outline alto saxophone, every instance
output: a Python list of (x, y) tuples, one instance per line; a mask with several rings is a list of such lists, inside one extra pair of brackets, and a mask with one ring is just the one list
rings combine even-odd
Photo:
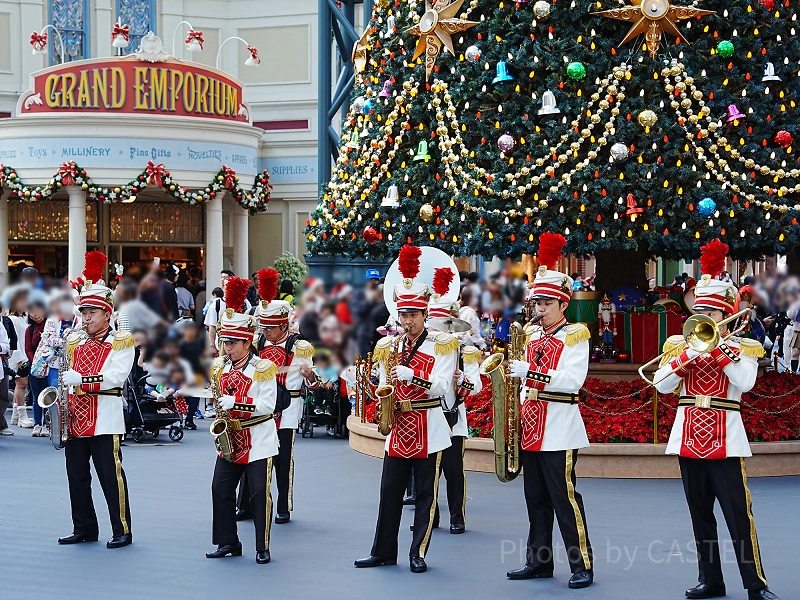
[(385, 367), (387, 383), (376, 389), (375, 394), (378, 404), (379, 421), (378, 430), (383, 435), (388, 435), (394, 425), (395, 403), (395, 393), (396, 387), (390, 383), (394, 367), (397, 366), (397, 357), (399, 349), (399, 344), (405, 333), (395, 337), (390, 354)]
[(63, 382), (63, 375), (69, 368), (66, 345), (56, 348), (58, 363), (58, 383), (56, 387), (49, 386), (42, 390), (37, 399), (38, 405), (46, 411), (49, 417), (50, 425), (49, 439), (56, 450), (63, 449), (71, 437), (68, 401), (69, 396), (67, 387)]
[(217, 452), (228, 462), (233, 462), (233, 457), (235, 453), (235, 448), (233, 440), (230, 432), (241, 428), (238, 420), (229, 419), (227, 412), (220, 407), (220, 399), (223, 394), (220, 383), (220, 379), (225, 366), (230, 362), (230, 357), (226, 354), (212, 373), (211, 380), (211, 389), (216, 416), (210, 427), (210, 432), (214, 438), (214, 441)]

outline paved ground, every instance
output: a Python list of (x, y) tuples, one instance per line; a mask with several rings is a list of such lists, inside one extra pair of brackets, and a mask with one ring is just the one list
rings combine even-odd
[[(254, 562), (254, 533), (249, 521), (239, 528), (246, 556), (213, 561), (203, 558), (210, 547), (210, 483), (214, 459), (213, 446), (205, 426), (188, 433), (181, 444), (145, 444), (124, 446), (124, 464), (130, 484), (134, 545), (120, 550), (107, 550), (103, 543), (59, 547), (56, 538), (71, 531), (63, 452), (55, 452), (46, 439), (31, 438), (28, 430), (0, 439), (0, 492), (4, 504), (0, 514), (0, 597), (24, 599), (209, 598), (415, 598), (427, 594), (438, 598), (564, 598), (590, 600), (678, 600), (696, 580), (696, 567), (690, 550), (691, 530), (680, 481), (581, 479), (577, 487), (585, 497), (590, 537), (595, 549), (597, 583), (587, 590), (567, 589), (568, 569), (562, 553), (554, 580), (506, 581), (505, 571), (520, 566), (527, 525), (520, 481), (501, 485), (492, 474), (469, 474), (466, 535), (452, 536), (444, 529), (435, 531), (428, 557), (429, 571), (425, 574), (411, 574), (404, 559), (398, 566), (356, 571), (352, 561), (369, 553), (374, 531), (381, 461), (352, 452), (346, 442), (325, 436), (296, 440), (295, 510), (291, 524), (272, 527), (272, 563), (261, 567)], [(800, 600), (793, 558), (800, 526), (800, 478), (752, 479), (750, 482), (765, 568), (772, 589), (785, 600)], [(730, 598), (745, 598), (734, 561), (725, 567)], [(105, 505), (97, 485), (95, 493), (103, 540), (111, 536)], [(412, 510), (406, 507), (400, 538), (401, 555), (411, 541)]]

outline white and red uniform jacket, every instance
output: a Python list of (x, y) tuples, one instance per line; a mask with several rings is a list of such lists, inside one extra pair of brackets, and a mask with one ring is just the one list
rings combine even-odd
[[(277, 392), (276, 381), (277, 368), (270, 360), (260, 359), (251, 353), (244, 366), (238, 369), (230, 362), (220, 358), (216, 359), (212, 374), (213, 379), (218, 377), (221, 391), (225, 395), (234, 396), (236, 402), (228, 414), (229, 418), (240, 420), (243, 424), (248, 420), (272, 414), (275, 406)], [(232, 462), (239, 464), (247, 464), (278, 454), (278, 441), (275, 420), (271, 419), (248, 428), (243, 427), (240, 431), (230, 431), (234, 453)], [(223, 360), (224, 366), (219, 368)]]
[[(452, 408), (457, 397), (464, 401), (468, 397), (479, 393), (482, 389), (482, 383), (480, 375), (480, 350), (474, 346), (464, 346), (461, 350), (463, 361), (463, 370), (464, 378), (461, 384), (457, 389), (451, 385), (445, 397), (445, 402), (448, 408)], [(466, 403), (462, 401), (458, 406), (458, 420), (450, 432), (452, 436), (469, 437), (468, 431)]]
[[(522, 383), (520, 398), (522, 431), (521, 448), (527, 451), (551, 451), (577, 449), (590, 446), (578, 402), (547, 401), (547, 393), (577, 395), (587, 377), (589, 358), (589, 331), (584, 324), (569, 324), (563, 319), (547, 329), (534, 325), (526, 350), (525, 361), (531, 364), (528, 376)], [(542, 393), (542, 398), (532, 399), (538, 392)], [(530, 389), (539, 391), (530, 394)]]
[[(427, 401), (441, 399), (453, 388), (453, 376), (457, 363), (458, 341), (448, 333), (430, 332), (406, 365), (414, 371), (414, 376), (410, 382), (397, 382), (395, 386), (395, 401)], [(395, 424), (386, 440), (385, 449), (389, 456), (405, 458), (423, 458), (449, 447), (451, 433), (440, 404), (434, 408), (395, 413)], [(388, 357), (392, 350), (393, 338), (385, 337), (380, 340), (373, 355), (379, 363), (379, 386), (387, 382), (386, 366)], [(404, 357), (408, 358), (412, 353), (411, 346), (405, 347), (405, 337), (398, 346), (397, 365), (405, 364)]]
[(265, 347), (260, 351), (260, 358), (269, 360), (278, 367), (277, 382), (286, 387), (289, 391), (294, 392), (290, 406), (281, 413), (278, 422), (278, 429), (297, 429), (302, 413), (304, 400), (299, 394), (304, 382), (311, 390), (318, 385), (319, 381), (307, 382), (300, 371), (300, 366), (305, 365), (313, 367), (313, 358), (314, 348), (307, 340), (297, 339), (289, 350), (288, 357), (285, 349), (286, 339), (281, 342), (274, 343), (264, 340)]
[(115, 332), (110, 329), (100, 336), (93, 338), (84, 332), (77, 332), (67, 336), (67, 354), (70, 367), (83, 376), (83, 384), (74, 387), (68, 398), (68, 408), (70, 416), (70, 432), (73, 437), (89, 437), (101, 435), (125, 433), (124, 408), (122, 389), (133, 366), (135, 351), (133, 338), (129, 332)]
[[(751, 452), (739, 408), (742, 393), (751, 390), (757, 377), (758, 367), (757, 357), (763, 353), (763, 348), (754, 340), (733, 338), (723, 342), (711, 352), (697, 357), (690, 362), (683, 339), (676, 336), (679, 340), (668, 339), (663, 348), (674, 356), (656, 372), (654, 381), (659, 392), (668, 393), (678, 390), (684, 401), (695, 401), (695, 406), (678, 406), (676, 416), (665, 453), (689, 458), (708, 459), (723, 459), (729, 457), (750, 457)], [(734, 411), (711, 407), (712, 403), (718, 405), (719, 401), (729, 401)], [(667, 375), (672, 369), (678, 369), (674, 374)]]

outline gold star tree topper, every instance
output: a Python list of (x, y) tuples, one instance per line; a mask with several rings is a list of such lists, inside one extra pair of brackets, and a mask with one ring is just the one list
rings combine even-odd
[(420, 55), (425, 54), (426, 81), (433, 70), (435, 62), (443, 45), (454, 55), (454, 51), (451, 34), (463, 31), (478, 24), (476, 22), (455, 18), (464, 1), (465, 0), (440, 0), (431, 6), (430, 1), (426, 0), (426, 10), (418, 24), (406, 30), (405, 33), (420, 36), (412, 60), (416, 60)]
[(651, 57), (655, 59), (664, 32), (671, 34), (688, 44), (689, 42), (678, 29), (675, 22), (705, 15), (715, 14), (715, 11), (675, 5), (671, 4), (669, 0), (631, 0), (633, 5), (592, 13), (602, 15), (613, 19), (635, 23), (620, 43), (620, 46), (644, 33), (648, 50)]

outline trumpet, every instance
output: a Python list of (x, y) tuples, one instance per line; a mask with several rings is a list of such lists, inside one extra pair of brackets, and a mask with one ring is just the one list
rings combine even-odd
[[(750, 309), (745, 309), (719, 322), (715, 322), (711, 317), (701, 314), (694, 314), (685, 321), (682, 334), (687, 345), (699, 354), (692, 358), (689, 362), (702, 355), (712, 351), (719, 343), (721, 339), (726, 340), (744, 330), (749, 322)], [(653, 364), (660, 361), (667, 352), (663, 352), (647, 363), (639, 367), (638, 371), (642, 379), (650, 385), (656, 385), (674, 373), (678, 369), (673, 369), (658, 381), (649, 380), (643, 371)], [(723, 326), (744, 316), (743, 322), (732, 331), (727, 333), (723, 336), (720, 331)]]

